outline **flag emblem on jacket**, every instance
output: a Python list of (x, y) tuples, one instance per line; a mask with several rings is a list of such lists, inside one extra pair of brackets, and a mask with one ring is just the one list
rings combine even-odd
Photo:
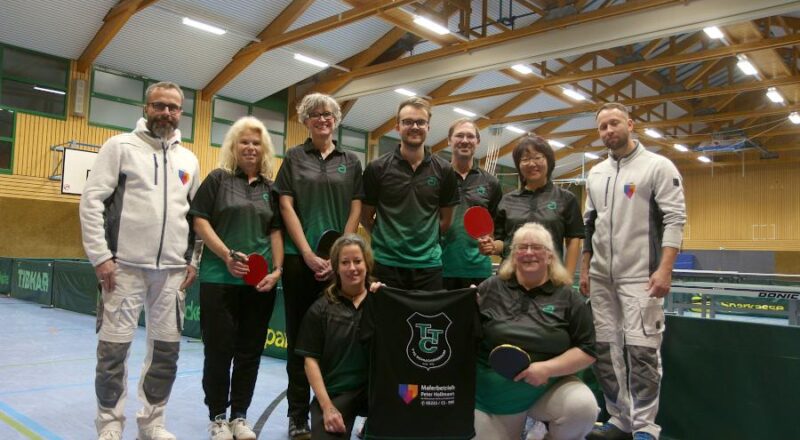
[(178, 174), (181, 181), (185, 186), (189, 181), (190, 179), (190, 177), (189, 173), (188, 173), (183, 170), (178, 170)]
[(635, 193), (636, 185), (632, 183), (630, 183), (624, 185), (624, 192), (627, 197), (629, 199), (633, 197), (634, 193)]

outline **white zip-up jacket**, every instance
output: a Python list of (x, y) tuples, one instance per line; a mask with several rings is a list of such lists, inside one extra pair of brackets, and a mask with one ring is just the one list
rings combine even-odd
[(167, 141), (153, 136), (146, 127), (146, 120), (141, 118), (133, 132), (113, 136), (103, 145), (89, 174), (80, 202), (80, 216), (84, 249), (91, 263), (96, 266), (112, 258), (121, 264), (150, 269), (185, 267), (191, 260), (193, 237), (187, 216), (191, 200), (199, 185), (199, 164), (195, 154), (180, 145), (180, 131), (176, 130), (174, 136)]
[(610, 156), (605, 160), (591, 169), (587, 177), (586, 188), (587, 194), (584, 221), (586, 232), (583, 252), (592, 252), (589, 276), (617, 282), (644, 282), (658, 267), (663, 247), (671, 247), (680, 249), (686, 216), (682, 179), (675, 165), (665, 157), (648, 151), (637, 141), (637, 147), (628, 155), (618, 160)]

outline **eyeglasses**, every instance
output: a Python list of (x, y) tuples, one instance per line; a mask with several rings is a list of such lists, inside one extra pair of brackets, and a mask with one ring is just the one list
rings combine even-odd
[(526, 164), (538, 163), (542, 163), (546, 161), (546, 157), (543, 155), (535, 155), (537, 156), (529, 157), (531, 156), (524, 157), (520, 159), (520, 164)]
[(419, 128), (423, 128), (427, 127), (428, 123), (428, 121), (423, 119), (416, 120), (412, 119), (404, 119), (400, 121), (403, 126), (406, 127), (412, 127), (415, 125), (419, 127)]
[(519, 244), (514, 246), (514, 250), (519, 253), (530, 252), (534, 252), (539, 253), (547, 250), (547, 246), (540, 244), (533, 244), (527, 243), (529, 244)]
[(330, 120), (334, 117), (333, 113), (328, 111), (323, 111), (325, 112), (312, 112), (308, 114), (308, 118), (311, 119), (317, 119), (321, 117), (326, 120)]
[(157, 102), (153, 102), (147, 103), (150, 107), (159, 112), (163, 112), (167, 108), (170, 114), (176, 114), (182, 110), (182, 106), (175, 104), (168, 104), (161, 102), (155, 101)]

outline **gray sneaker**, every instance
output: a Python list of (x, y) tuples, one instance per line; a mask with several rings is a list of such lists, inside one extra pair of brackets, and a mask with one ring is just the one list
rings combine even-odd
[(310, 428), (306, 419), (300, 418), (290, 418), (289, 422), (288, 433), (290, 440), (310, 440), (311, 436)]
[(228, 422), (223, 418), (221, 419), (216, 419), (209, 424), (208, 430), (210, 434), (210, 440), (235, 440), (229, 426)]
[(236, 418), (230, 422), (229, 426), (234, 438), (237, 440), (256, 440), (257, 438), (255, 433), (247, 423), (246, 419), (242, 418)]
[(99, 440), (121, 440), (122, 436), (121, 432), (117, 431), (109, 430), (104, 430), (99, 434), (98, 439)]

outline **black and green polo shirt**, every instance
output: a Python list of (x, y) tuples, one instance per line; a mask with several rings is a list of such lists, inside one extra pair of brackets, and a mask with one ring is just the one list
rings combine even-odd
[(399, 146), (393, 151), (385, 154), (368, 164), (364, 174), (365, 204), (376, 207), (376, 219), (372, 232), (372, 245), (375, 261), (387, 266), (409, 268), (423, 268), (440, 267), (442, 250), (439, 241), (439, 208), (458, 204), (459, 198), (455, 174), (449, 162), (425, 150), (425, 157), (416, 170), (402, 157)]
[(476, 409), (492, 414), (513, 414), (528, 410), (549, 387), (534, 387), (524, 382), (514, 382), (498, 374), (488, 366), (488, 353), (495, 347), (502, 344), (511, 344), (520, 347), (530, 355), (533, 362), (548, 360), (561, 354), (574, 346), (596, 359), (594, 325), (591, 311), (584, 297), (572, 289), (569, 285), (555, 286), (549, 281), (541, 286), (528, 290), (521, 286), (513, 276), (510, 280), (503, 280), (495, 276), (486, 280), (478, 287), (480, 311), (483, 335), (477, 367)]
[(490, 257), (482, 254), (478, 251), (477, 241), (468, 235), (464, 228), (463, 219), (465, 211), (472, 206), (481, 206), (488, 209), (492, 216), (495, 217), (497, 208), (502, 196), (502, 192), (498, 179), (475, 165), (463, 179), (459, 173), (455, 173), (460, 197), (460, 201), (455, 211), (452, 225), (442, 239), (442, 249), (443, 277), (454, 278), (486, 278), (492, 275), (492, 263)]
[(367, 354), (366, 347), (359, 341), (359, 327), (363, 307), (356, 308), (351, 300), (342, 296), (338, 296), (338, 302), (332, 302), (325, 296), (321, 296), (309, 309), (305, 314), (295, 348), (295, 353), (302, 356), (314, 358), (318, 360), (327, 392), (333, 395), (363, 387), (367, 384), (368, 372)]
[[(313, 249), (323, 232), (330, 229), (343, 232), (350, 212), (351, 204), (354, 199), (363, 199), (362, 172), (361, 162), (354, 153), (343, 150), (338, 146), (324, 159), (308, 137), (305, 143), (289, 150), (285, 157), (276, 179), (275, 186), (278, 194), (293, 197), (295, 211), (299, 218), (307, 241)], [(284, 236), (285, 254), (299, 255), (298, 249), (286, 231)]]
[(513, 235), (516, 230), (528, 222), (536, 222), (542, 224), (552, 235), (556, 252), (562, 261), (564, 256), (564, 238), (584, 238), (584, 227), (580, 208), (575, 196), (569, 191), (549, 182), (544, 186), (533, 191), (522, 188), (508, 193), (503, 196), (498, 206), (495, 218), (495, 239), (504, 241), (504, 257), (509, 255)]
[[(219, 168), (212, 171), (201, 184), (191, 204), (190, 215), (204, 218), (209, 221), (215, 232), (228, 248), (247, 254), (257, 253), (263, 255), (271, 264), (272, 256), (271, 251), (270, 232), (281, 227), (277, 195), (274, 191), (272, 182), (260, 176), (250, 184), (247, 176), (238, 168), (234, 174)], [(206, 246), (203, 251), (200, 267), (199, 281), (211, 283), (244, 284), (243, 279), (232, 276), (228, 271), (224, 262)]]

